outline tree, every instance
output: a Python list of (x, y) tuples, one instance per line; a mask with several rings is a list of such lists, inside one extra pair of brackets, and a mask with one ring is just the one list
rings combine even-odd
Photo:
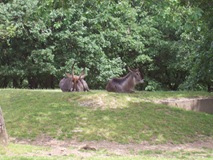
[[(196, 19), (196, 23), (194, 23), (195, 27), (192, 27), (195, 29), (193, 33), (199, 32), (199, 38), (197, 38), (197, 42), (195, 47), (197, 51), (193, 53), (189, 60), (190, 67), (189, 70), (190, 73), (187, 79), (183, 85), (183, 88), (190, 89), (194, 89), (205, 88), (209, 91), (211, 91), (213, 86), (213, 31), (213, 18), (211, 15), (213, 14), (212, 1), (209, 0), (205, 1), (200, 1), (196, 0), (194, 1), (190, 0), (184, 1), (181, 0), (181, 4), (193, 8), (196, 12), (198, 14), (194, 14), (194, 18)], [(197, 35), (196, 33), (194, 37), (198, 36)]]
[(12, 87), (19, 88), (23, 87), (38, 88), (51, 88), (58, 87), (58, 82), (66, 72), (70, 72), (72, 64), (76, 61), (76, 70), (80, 72), (85, 67), (88, 74), (87, 79), (90, 88), (104, 88), (108, 79), (114, 77), (121, 76), (128, 67), (135, 68), (139, 68), (141, 72), (145, 74), (146, 84), (142, 87), (147, 90), (170, 89), (168, 90), (187, 89), (194, 89), (197, 85), (211, 88), (212, 84), (212, 33), (212, 17), (211, 19), (212, 8), (209, 7), (210, 1), (192, 1), (172, 0), (164, 1), (118, 0), (114, 1), (100, 0), (83, 1), (69, 0), (59, 0), (55, 1), (49, 0), (38, 0), (32, 1), (12, 0), (1, 3), (0, 10), (0, 65), (0, 87)]
[(7, 145), (8, 143), (8, 137), (5, 124), (3, 114), (0, 106), (0, 145)]

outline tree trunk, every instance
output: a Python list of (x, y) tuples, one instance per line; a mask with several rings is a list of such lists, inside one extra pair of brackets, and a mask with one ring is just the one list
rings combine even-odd
[(8, 144), (8, 137), (5, 124), (2, 111), (0, 106), (0, 145), (4, 145), (4, 146)]
[(211, 84), (207, 84), (208, 93), (209, 92), (213, 92), (213, 86), (212, 88)]

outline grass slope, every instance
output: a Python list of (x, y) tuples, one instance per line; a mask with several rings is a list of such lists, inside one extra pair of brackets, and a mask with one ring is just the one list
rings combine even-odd
[(63, 93), (58, 90), (31, 90), (9, 89), (0, 89), (0, 105), (3, 111), (7, 129), (9, 136), (19, 138), (34, 139), (41, 136), (47, 136), (58, 139), (76, 139), (81, 141), (88, 140), (102, 140), (113, 141), (121, 143), (139, 143), (146, 140), (150, 143), (182, 143), (211, 138), (213, 138), (213, 115), (209, 114), (189, 111), (185, 111), (181, 109), (173, 108), (163, 105), (146, 102), (143, 100), (173, 97), (185, 97), (208, 96), (213, 96), (213, 93), (199, 92), (137, 92), (133, 94), (123, 94), (109, 93), (105, 91), (95, 91), (84, 93)]

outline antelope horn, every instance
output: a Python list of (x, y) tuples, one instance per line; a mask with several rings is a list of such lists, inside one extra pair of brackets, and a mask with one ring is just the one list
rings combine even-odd
[(74, 78), (74, 70), (75, 60), (72, 66), (72, 72), (71, 70), (72, 74), (72, 78)]
[(72, 91), (75, 91), (77, 87), (76, 81), (73, 79), (75, 79), (74, 70), (75, 60), (72, 66), (72, 70), (71, 71), (72, 73), (71, 78), (72, 76), (73, 86)]

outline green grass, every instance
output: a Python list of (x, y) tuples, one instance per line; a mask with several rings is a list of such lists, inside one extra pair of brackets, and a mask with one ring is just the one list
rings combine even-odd
[(7, 147), (6, 148), (1, 146), (0, 147), (0, 155), (8, 154), (12, 153), (14, 155), (18, 155), (30, 153), (38, 153), (40, 150), (40, 152), (46, 150), (44, 151), (48, 151), (49, 148), (47, 147), (36, 146), (30, 145), (17, 144), (9, 143)]
[[(213, 139), (213, 115), (209, 114), (183, 110), (149, 102), (145, 102), (145, 100), (159, 99), (173, 97), (173, 98), (188, 97), (213, 97), (213, 93), (201, 92), (138, 92), (131, 94), (127, 94), (109, 93), (105, 91), (94, 91), (82, 93), (63, 93), (59, 90), (38, 90), (4, 89), (0, 89), (0, 105), (3, 111), (7, 129), (9, 136), (22, 139), (35, 139), (42, 136), (48, 136), (54, 138), (63, 140), (70, 139), (76, 139), (80, 141), (90, 140), (91, 141), (100, 141), (104, 140), (122, 143), (140, 143), (143, 141), (147, 141), (152, 144), (172, 143), (177, 144), (191, 142), (198, 140)], [(159, 153), (153, 152), (147, 154), (142, 152), (141, 155), (130, 157), (117, 156), (113, 155), (109, 157), (102, 157), (102, 159), (151, 159)], [(191, 152), (187, 153), (171, 153), (167, 152), (166, 160), (172, 157), (178, 159), (186, 157), (192, 157)], [(16, 159), (26, 159), (26, 157), (17, 156)], [(205, 152), (205, 159), (208, 159), (208, 154)], [(3, 159), (10, 159), (10, 157), (4, 156)], [(98, 155), (92, 159), (101, 158)], [(2, 150), (0, 154), (7, 154)], [(212, 159), (212, 152), (209, 157)], [(41, 156), (35, 159), (42, 159)], [(49, 157), (49, 159), (54, 159), (54, 157)], [(158, 155), (164, 155), (162, 152)]]
[(9, 135), (12, 137), (32, 139), (44, 135), (59, 139), (64, 139), (93, 140), (102, 140), (115, 141), (121, 143), (127, 143), (131, 142), (138, 143), (142, 141), (148, 141), (151, 143), (181, 143), (190, 142), (204, 138), (213, 138), (213, 115), (209, 114), (187, 111), (157, 104), (143, 102), (143, 99), (173, 97), (204, 96), (212, 96), (212, 94), (201, 92), (140, 92), (132, 94), (122, 94), (110, 93), (103, 91), (94, 91), (86, 93), (63, 93), (58, 90), (49, 91), (47, 90), (25, 90), (3, 89), (0, 92), (0, 106), (2, 106)]

